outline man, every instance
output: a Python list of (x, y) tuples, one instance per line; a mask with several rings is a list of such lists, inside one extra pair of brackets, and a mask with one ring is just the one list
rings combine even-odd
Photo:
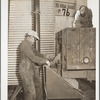
[(19, 72), (21, 77), (23, 89), (24, 91), (24, 100), (36, 100), (36, 92), (35, 88), (34, 77), (35, 74), (34, 69), (37, 67), (43, 66), (45, 64), (49, 66), (50, 66), (50, 62), (45, 58), (44, 57), (44, 56), (37, 51), (34, 47), (34, 42), (37, 40), (39, 40), (39, 38), (36, 32), (35, 31), (32, 31), (28, 32), (28, 33), (25, 39), (20, 46), (20, 57)]
[(76, 11), (75, 18), (73, 24), (73, 28), (82, 28), (80, 27), (84, 28), (89, 27), (93, 27), (92, 22), (92, 11), (87, 7), (82, 5), (77, 12)]

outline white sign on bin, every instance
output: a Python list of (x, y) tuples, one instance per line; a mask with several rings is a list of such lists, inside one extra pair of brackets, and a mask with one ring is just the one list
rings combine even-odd
[(56, 7), (55, 12), (56, 16), (68, 16), (73, 17), (75, 14), (76, 9), (75, 11), (76, 8), (76, 4), (75, 3), (71, 3), (61, 2), (56, 2), (55, 5), (55, 9)]

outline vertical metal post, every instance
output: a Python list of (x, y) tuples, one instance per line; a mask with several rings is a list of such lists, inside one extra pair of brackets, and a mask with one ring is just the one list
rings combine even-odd
[[(39, 39), (40, 37), (40, 0), (34, 0), (34, 30), (38, 33)], [(36, 48), (40, 53), (40, 40), (39, 40), (37, 41), (36, 42)]]
[(43, 94), (43, 100), (47, 100), (46, 97), (47, 97), (46, 86), (46, 67), (44, 65), (42, 68), (42, 82)]

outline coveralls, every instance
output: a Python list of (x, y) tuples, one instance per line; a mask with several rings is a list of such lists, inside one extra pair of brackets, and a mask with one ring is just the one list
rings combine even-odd
[[(36, 100), (36, 93), (34, 79), (35, 72), (34, 71), (35, 67), (37, 67), (37, 65), (40, 66), (46, 63), (47, 59), (34, 48), (34, 46), (32, 46), (32, 43), (26, 39), (25, 39), (20, 46), (20, 58), (19, 71), (22, 82), (22, 84), (24, 91), (24, 100)], [(35, 77), (39, 78), (38, 76)]]

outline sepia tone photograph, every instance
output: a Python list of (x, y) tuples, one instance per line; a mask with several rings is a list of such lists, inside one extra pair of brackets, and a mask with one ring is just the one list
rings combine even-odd
[(7, 100), (97, 100), (96, 96), (98, 92), (96, 92), (97, 76), (96, 78), (98, 66), (96, 62), (98, 61), (97, 56), (97, 45), (99, 41), (97, 41), (98, 37), (98, 24), (95, 23), (100, 21), (95, 19), (100, 15), (96, 13), (96, 5), (93, 5), (92, 0), (8, 0), (8, 17), (7, 40), (7, 70), (6, 68), (7, 74), (7, 85), (6, 83), (7, 89)]

